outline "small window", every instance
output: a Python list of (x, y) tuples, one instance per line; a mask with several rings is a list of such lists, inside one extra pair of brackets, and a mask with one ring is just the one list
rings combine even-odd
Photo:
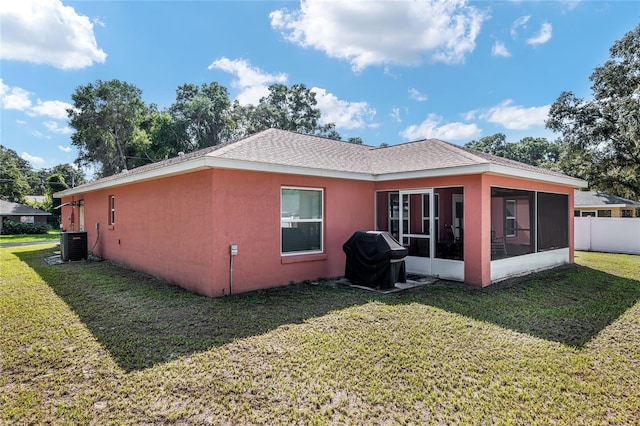
[(597, 216), (600, 217), (612, 217), (611, 210), (598, 210), (597, 212)]
[(621, 214), (622, 217), (625, 218), (632, 218), (633, 216), (633, 210), (629, 209), (622, 209)]
[(580, 210), (574, 210), (574, 217), (580, 217)]
[(109, 197), (109, 224), (114, 226), (115, 222), (115, 195), (114, 197), (113, 195)]
[(507, 237), (512, 237), (516, 236), (516, 200), (506, 200), (505, 209), (505, 233)]
[(323, 239), (323, 189), (292, 188), (281, 188), (281, 254), (321, 253), (323, 249), (322, 245)]

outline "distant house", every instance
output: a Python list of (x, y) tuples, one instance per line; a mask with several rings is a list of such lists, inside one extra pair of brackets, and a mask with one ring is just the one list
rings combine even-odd
[(46, 200), (46, 196), (44, 195), (29, 195), (24, 197), (27, 202), (32, 202), (41, 203), (45, 201)]
[(3, 225), (5, 220), (10, 220), (27, 223), (40, 223), (47, 224), (47, 217), (52, 214), (42, 210), (30, 207), (22, 204), (1, 200), (0, 201), (0, 232), (2, 231)]
[(388, 230), (408, 251), (406, 271), (486, 286), (501, 279), (573, 262), (573, 189), (587, 186), (585, 182), (562, 174), (482, 153), (435, 139), (423, 140), (380, 148), (272, 129), (242, 139), (148, 165), (53, 194), (62, 200), (62, 226), (69, 231), (87, 230), (95, 254), (146, 272), (207, 296), (220, 296), (287, 284), (295, 281), (344, 276), (345, 256), (341, 246), (358, 230)]
[(576, 190), (574, 196), (574, 217), (581, 217), (591, 216), (598, 217), (620, 217), (629, 218), (640, 217), (640, 202), (630, 200), (613, 195), (601, 192), (587, 191)]

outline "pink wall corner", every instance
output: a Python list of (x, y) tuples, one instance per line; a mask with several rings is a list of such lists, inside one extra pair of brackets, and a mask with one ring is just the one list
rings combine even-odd
[(464, 205), (465, 213), (465, 237), (464, 252), (465, 282), (483, 287), (491, 284), (490, 264), (491, 260), (490, 251), (490, 237), (491, 219), (490, 210), (491, 206), (490, 189), (484, 175), (475, 175), (475, 179), (469, 182), (464, 191), (465, 200)]

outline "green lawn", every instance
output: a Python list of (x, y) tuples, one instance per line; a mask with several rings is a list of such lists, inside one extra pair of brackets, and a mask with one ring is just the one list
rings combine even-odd
[(568, 424), (638, 424), (640, 412), (640, 256), (577, 253), (578, 265), (481, 290), (446, 282), (392, 295), (379, 295), (327, 283), (305, 284), (219, 299), (196, 296), (133, 271), (102, 262), (80, 262), (49, 267), (42, 259), (52, 252), (53, 246), (0, 248), (0, 424), (168, 424)]
[(56, 230), (57, 231), (49, 231), (45, 234), (29, 234), (7, 235), (0, 235), (0, 243), (19, 242), (49, 241), (60, 240), (60, 231)]

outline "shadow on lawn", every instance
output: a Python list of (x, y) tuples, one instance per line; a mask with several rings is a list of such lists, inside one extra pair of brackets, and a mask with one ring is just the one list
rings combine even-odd
[(371, 294), (355, 290), (337, 289), (327, 285), (299, 284), (216, 299), (197, 295), (144, 274), (106, 262), (78, 262), (49, 266), (42, 260), (53, 253), (51, 248), (17, 253), (20, 259), (34, 269), (55, 292), (78, 316), (95, 337), (108, 351), (120, 367), (127, 371), (140, 370), (187, 355), (213, 348), (235, 340), (268, 332), (282, 325), (301, 323), (308, 319), (324, 315), (331, 311), (366, 303), (371, 299)]
[(43, 259), (51, 254), (52, 249), (16, 253), (20, 258), (38, 273), (48, 284), (76, 313), (101, 344), (106, 348), (120, 367), (127, 371), (138, 370), (228, 343), (234, 340), (266, 333), (282, 325), (301, 323), (308, 319), (356, 305), (362, 305), (374, 300), (390, 305), (416, 303), (428, 305), (545, 339), (580, 348), (600, 331), (640, 300), (640, 281), (620, 277), (582, 266), (570, 266), (524, 279), (503, 283), (481, 290), (460, 284), (442, 281), (435, 284), (391, 295), (384, 295), (329, 285), (299, 284), (216, 299), (196, 295), (143, 274), (105, 262), (80, 262), (47, 267)]
[(497, 284), (482, 290), (461, 284), (442, 281), (426, 289), (408, 294), (400, 298), (397, 303), (421, 303), (528, 334), (547, 340), (581, 348), (597, 334), (640, 300), (640, 281), (612, 275), (602, 271), (579, 265), (572, 265)]

